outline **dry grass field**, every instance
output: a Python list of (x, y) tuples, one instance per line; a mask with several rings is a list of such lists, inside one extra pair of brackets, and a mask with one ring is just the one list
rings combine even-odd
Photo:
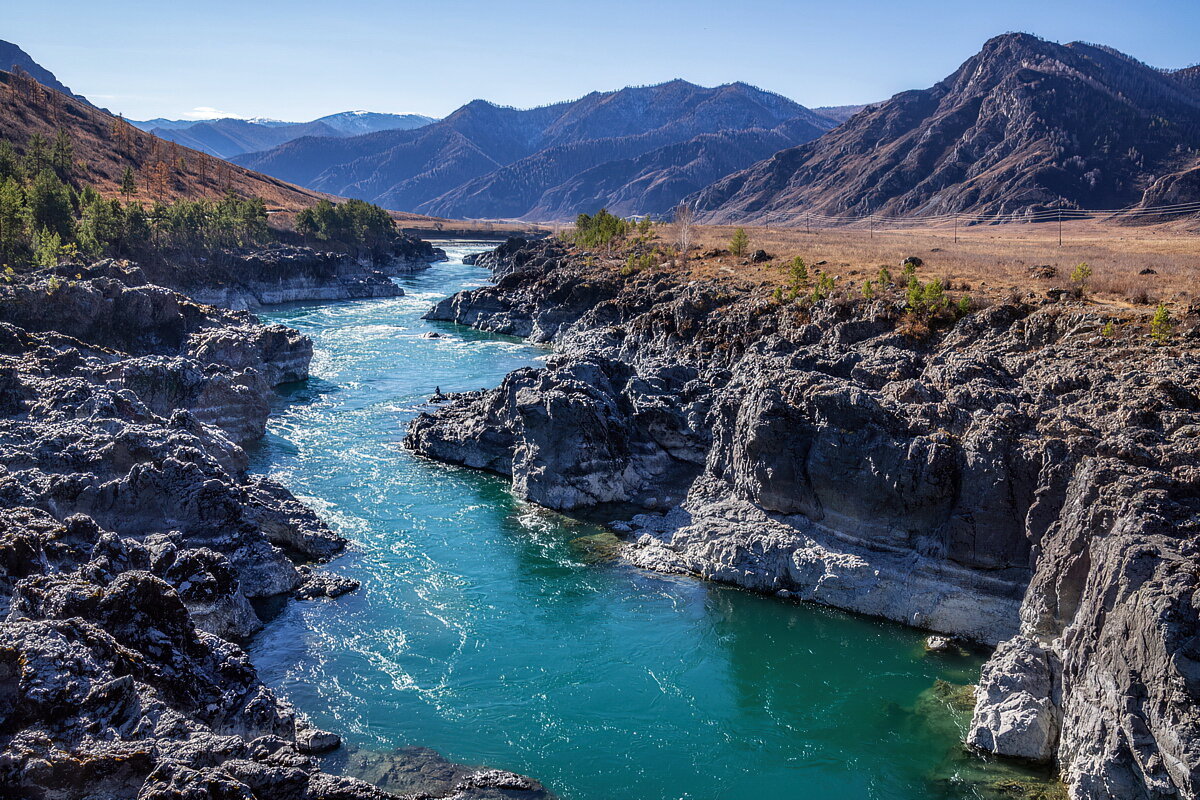
[(459, 220), (426, 216), (405, 212), (391, 211), (391, 216), (404, 231), (429, 239), (483, 236), (490, 238), (502, 238), (512, 236), (520, 236), (529, 237), (552, 232), (552, 228), (538, 224), (504, 220)]
[[(917, 272), (923, 280), (938, 278), (955, 289), (983, 298), (1035, 294), (1070, 286), (1070, 277), (1076, 265), (1086, 262), (1093, 271), (1086, 290), (1090, 302), (1150, 313), (1160, 301), (1180, 310), (1200, 304), (1200, 232), (1185, 223), (1138, 227), (1080, 220), (1063, 224), (1063, 244), (1059, 247), (1057, 224), (1038, 224), (959, 227), (957, 243), (952, 229), (917, 228), (883, 232), (852, 228), (802, 230), (778, 228), (748, 227), (749, 251), (766, 250), (771, 260), (756, 265), (727, 253), (703, 255), (729, 246), (735, 226), (697, 226), (693, 232), (693, 256), (688, 265), (696, 276), (777, 286), (787, 279), (786, 265), (796, 256), (853, 285), (876, 276), (881, 265), (896, 273), (903, 258), (916, 255), (925, 263)], [(667, 245), (675, 240), (674, 225), (661, 225), (658, 238)]]

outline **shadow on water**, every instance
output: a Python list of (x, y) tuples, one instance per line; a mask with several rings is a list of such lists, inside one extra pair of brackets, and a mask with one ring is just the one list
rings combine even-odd
[(426, 320), (425, 323), (434, 331), (452, 336), (464, 342), (496, 342), (518, 344), (526, 347), (542, 349), (548, 354), (552, 348), (534, 345), (521, 338), (500, 333), (484, 331), (451, 321), (435, 320)]
[(326, 395), (339, 391), (340, 387), (336, 384), (311, 376), (308, 380), (281, 385), (277, 391), (276, 406), (280, 408), (288, 406), (310, 403), (315, 401)]

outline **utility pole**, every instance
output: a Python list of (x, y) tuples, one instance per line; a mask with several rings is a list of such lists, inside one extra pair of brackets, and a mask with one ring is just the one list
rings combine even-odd
[(954, 243), (958, 243), (958, 237), (957, 233), (958, 229), (958, 215), (959, 214), (955, 213), (954, 220)]
[(806, 234), (811, 234), (811, 211), (806, 214)]
[(1058, 211), (1058, 246), (1061, 247), (1062, 245), (1062, 211), (1061, 207)]

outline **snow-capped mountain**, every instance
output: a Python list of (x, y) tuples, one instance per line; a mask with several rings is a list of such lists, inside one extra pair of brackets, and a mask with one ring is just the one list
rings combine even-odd
[(195, 120), (174, 120), (159, 118), (131, 123), (160, 137), (223, 158), (269, 149), (305, 136), (344, 137), (385, 130), (408, 130), (432, 123), (434, 118), (416, 114), (394, 114), (363, 111), (350, 111), (330, 115), (308, 122), (292, 122), (263, 117)]

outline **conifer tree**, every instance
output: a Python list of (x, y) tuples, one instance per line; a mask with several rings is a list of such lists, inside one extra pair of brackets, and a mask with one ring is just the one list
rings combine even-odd
[(120, 191), (127, 201), (138, 192), (134, 174), (132, 167), (127, 165), (123, 173)]
[(44, 169), (34, 180), (29, 187), (27, 194), (28, 211), (30, 223), (35, 231), (48, 230), (62, 240), (69, 240), (74, 226), (74, 211), (69, 190), (50, 169)]
[(41, 228), (34, 238), (34, 254), (33, 261), (36, 266), (43, 267), (52, 267), (57, 266), (61, 249), (61, 238), (59, 234), (46, 228)]
[(0, 142), (0, 183), (10, 178), (19, 179), (20, 175), (20, 165), (12, 146), (6, 139)]
[(65, 130), (60, 128), (57, 132), (51, 155), (51, 166), (63, 180), (69, 178), (73, 162), (74, 155), (73, 146), (69, 136)]
[(39, 175), (48, 163), (48, 147), (45, 138), (38, 132), (31, 134), (27, 142), (24, 156), (25, 164), (25, 171), (27, 175)]
[(729, 248), (731, 253), (735, 256), (740, 257), (746, 254), (749, 244), (749, 238), (744, 228), (737, 228), (732, 237)]
[(11, 175), (0, 183), (0, 264), (6, 267), (14, 262), (24, 248), (26, 231), (25, 206), (23, 194), (20, 186)]

